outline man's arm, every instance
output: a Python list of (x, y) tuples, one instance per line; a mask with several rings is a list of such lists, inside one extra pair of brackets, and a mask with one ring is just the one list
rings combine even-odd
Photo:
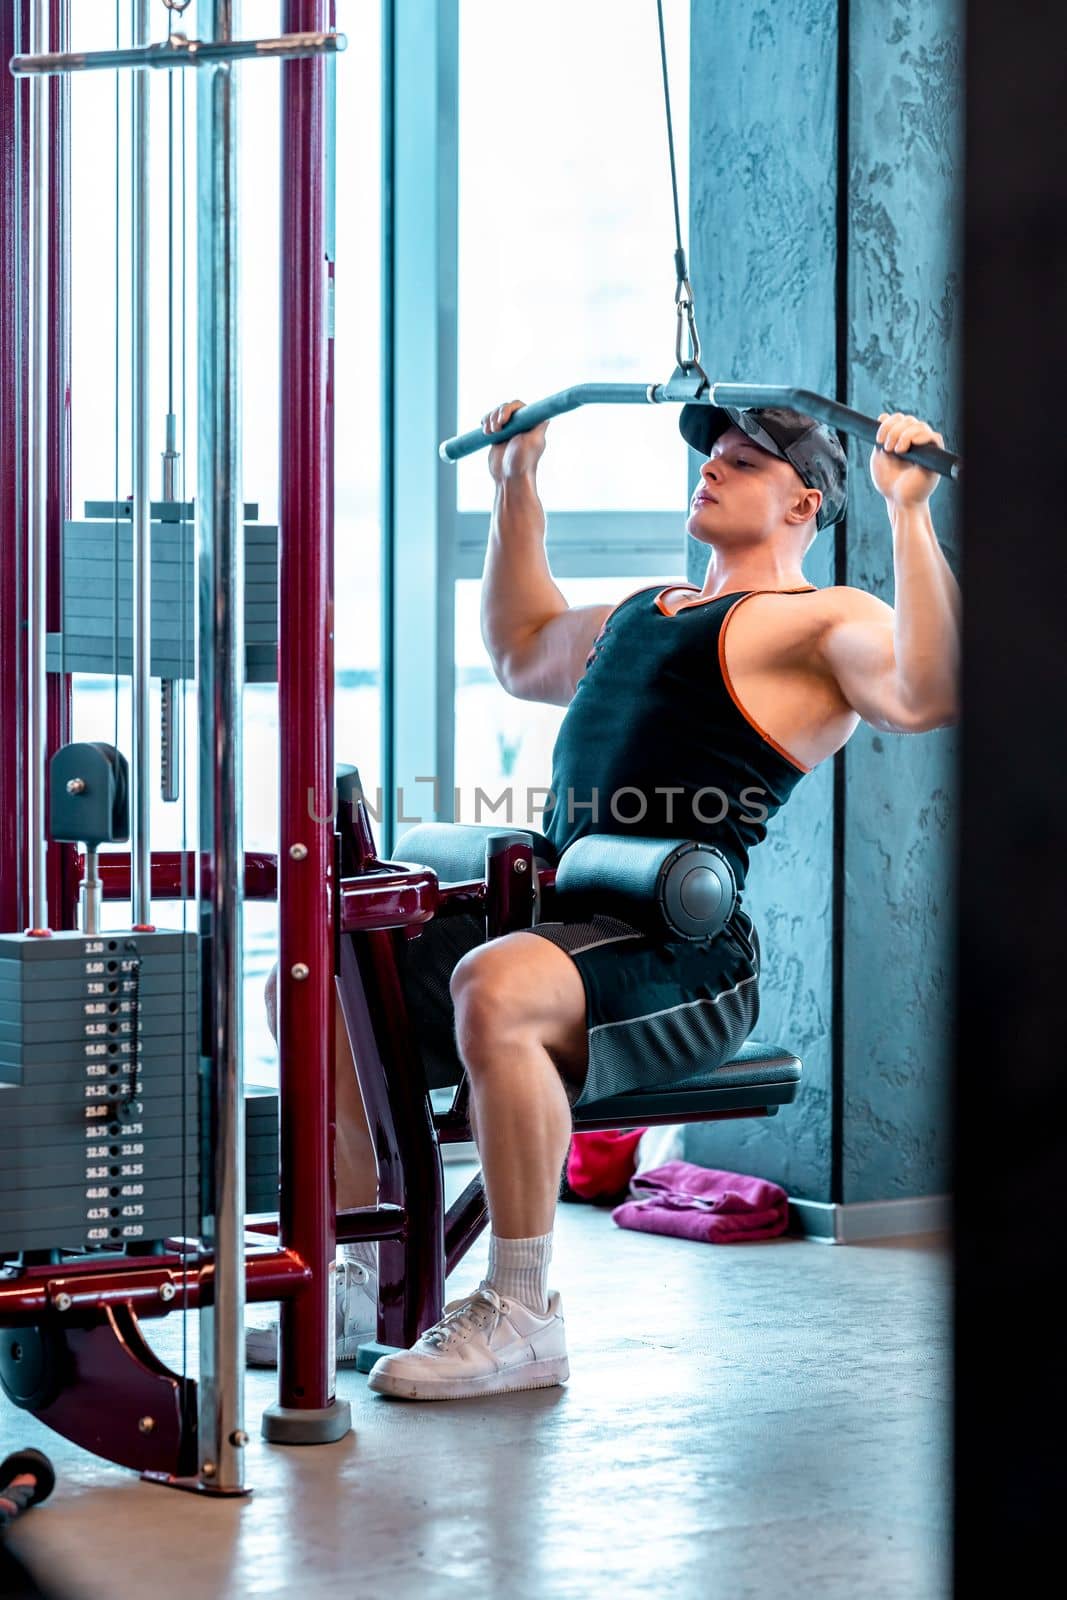
[[(481, 588), (481, 633), (501, 685), (516, 698), (561, 705), (569, 704), (593, 642), (611, 605), (570, 607), (552, 578), (545, 549), (545, 516), (536, 485), (536, 467), (544, 449), (547, 424), (490, 449), (490, 471), (497, 485)], [(513, 400), (482, 419), (488, 433), (502, 428), (522, 402)]]
[(895, 608), (890, 608), (872, 596), (848, 590), (851, 601), (825, 631), (821, 644), (822, 657), (849, 704), (869, 723), (890, 732), (922, 732), (954, 723), (959, 717), (960, 591), (936, 538), (928, 503), (938, 476), (906, 461), (906, 454), (912, 444), (944, 441), (928, 425), (911, 416), (882, 414), (878, 447), (871, 457), (872, 477), (886, 501), (894, 542)]

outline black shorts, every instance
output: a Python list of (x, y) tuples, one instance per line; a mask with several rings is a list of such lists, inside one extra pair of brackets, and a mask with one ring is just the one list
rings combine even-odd
[[(589, 1058), (587, 1078), (574, 1103), (578, 1106), (621, 1093), (698, 1086), (711, 1070), (733, 1057), (755, 1028), (759, 1013), (760, 942), (751, 918), (738, 907), (726, 928), (712, 940), (667, 942), (652, 939), (613, 918), (597, 916), (586, 922), (545, 922), (530, 931), (562, 948), (576, 964), (585, 989)], [(484, 941), (484, 918), (467, 914), (433, 920), (418, 939), (404, 941), (400, 975), (431, 1089), (458, 1083), (463, 1071), (456, 1049), (449, 978), (462, 955)]]

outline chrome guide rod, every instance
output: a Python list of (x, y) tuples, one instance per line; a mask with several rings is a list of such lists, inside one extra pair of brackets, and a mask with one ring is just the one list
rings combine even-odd
[[(224, 63), (199, 79), (197, 141), (199, 406), (198, 539), (200, 791), (199, 858), (210, 863), (210, 878), (198, 884), (202, 949), (210, 954), (202, 965), (202, 1000), (210, 1043), (214, 1213), (204, 1224), (212, 1228), (215, 1269), (213, 1305), (201, 1312), (200, 1477), (202, 1487), (233, 1494), (244, 1486), (244, 1117), (241, 1013), (242, 896), (241, 706), (244, 660), (242, 609), (243, 579), (239, 419), (237, 140), (236, 76)], [(219, 42), (233, 38), (238, 0), (200, 0), (204, 28)]]
[[(47, 394), (49, 260), (49, 141), (47, 84), (39, 80), (32, 85), (30, 116), (29, 248), (30, 262), (30, 335), (29, 368), (30, 394), (28, 528), (29, 558), (27, 576), (28, 628), (27, 652), (28, 752), (30, 766), (28, 792), (29, 909), (31, 929), (45, 930), (49, 923), (46, 854), (46, 784), (45, 761), (47, 722), (46, 623), (47, 533)], [(41, 49), (47, 41), (48, 0), (33, 0), (31, 27), (35, 48)]]
[[(179, 799), (179, 757), (178, 696), (181, 691), (179, 681), (163, 678), (161, 682), (161, 758), (160, 791), (162, 800), (172, 804)], [(173, 503), (179, 501), (179, 478), (180, 454), (176, 448), (176, 416), (168, 411), (166, 418), (166, 447), (162, 456), (162, 500)], [(184, 650), (184, 638), (181, 642)]]
[[(135, 928), (151, 925), (150, 756), (151, 637), (151, 511), (149, 473), (151, 323), (149, 308), (150, 286), (150, 86), (147, 72), (137, 72), (132, 85), (133, 139), (132, 224), (133, 246), (132, 279), (132, 625), (131, 878), (132, 920)], [(139, 44), (148, 43), (148, 0), (136, 0), (134, 27)]]
[(17, 76), (32, 76), (108, 69), (147, 68), (167, 70), (204, 67), (209, 69), (234, 61), (249, 59), (280, 60), (338, 53), (347, 47), (345, 34), (330, 31), (294, 33), (272, 38), (226, 42), (190, 39), (177, 32), (166, 41), (139, 47), (91, 52), (41, 53), (14, 56), (9, 69)]

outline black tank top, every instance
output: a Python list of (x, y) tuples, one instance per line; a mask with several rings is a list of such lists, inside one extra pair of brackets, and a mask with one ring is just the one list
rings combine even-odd
[(766, 825), (808, 770), (752, 722), (737, 702), (725, 665), (724, 629), (732, 609), (752, 591), (742, 591), (668, 613), (660, 602), (668, 590), (661, 587), (632, 594), (611, 612), (598, 635), (552, 750), (552, 792), (541, 828), (559, 852), (585, 833), (692, 839), (715, 845), (729, 858), (742, 888), (751, 850), (766, 836)]

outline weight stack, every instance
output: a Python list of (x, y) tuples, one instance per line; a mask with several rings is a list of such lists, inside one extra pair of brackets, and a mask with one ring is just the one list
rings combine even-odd
[(279, 1101), (277, 1092), (268, 1087), (248, 1085), (245, 1092), (246, 1138), (246, 1192), (245, 1207), (247, 1215), (277, 1213), (279, 1206)]
[[(62, 632), (46, 635), (47, 671), (129, 675), (132, 671), (132, 532), (129, 503), (89, 502), (85, 520), (64, 523), (62, 563)], [(193, 506), (163, 501), (152, 506), (151, 543), (151, 676), (184, 681), (195, 676), (194, 621), (196, 582)], [(251, 683), (277, 682), (278, 604), (278, 527), (246, 520), (244, 526), (244, 595), (245, 681)], [(248, 505), (244, 514), (258, 515), (258, 506)]]
[(0, 935), (0, 1259), (35, 1250), (110, 1251), (200, 1232), (197, 942), (195, 934), (178, 932), (83, 934), (70, 932), (40, 938)]

